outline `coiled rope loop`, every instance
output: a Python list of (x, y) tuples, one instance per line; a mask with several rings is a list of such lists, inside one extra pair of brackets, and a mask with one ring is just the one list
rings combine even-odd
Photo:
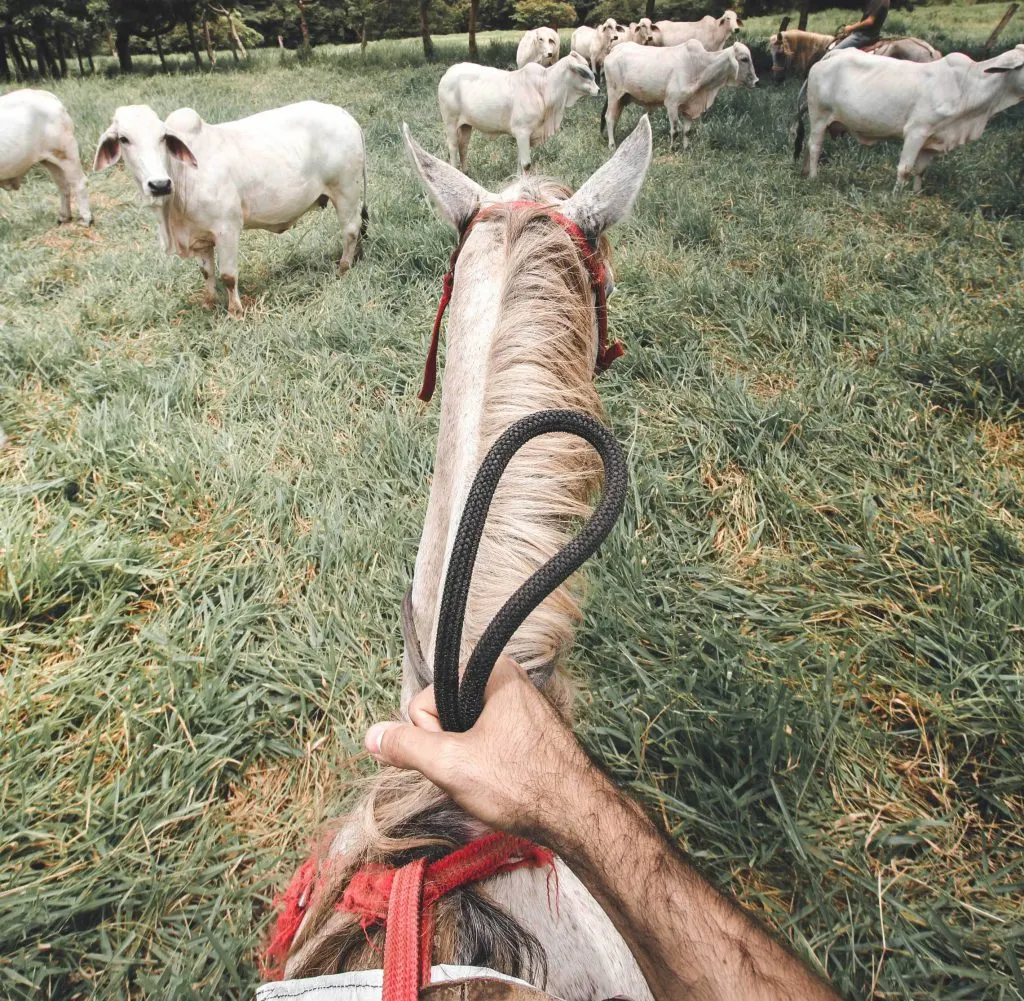
[[(496, 660), (519, 627), (536, 607), (597, 551), (623, 510), (628, 480), (627, 462), (617, 441), (608, 430), (590, 415), (576, 410), (546, 410), (529, 415), (509, 427), (493, 445), (477, 473), (469, 493), (450, 558), (442, 596), (434, 658), (435, 700), (443, 729), (460, 732), (470, 729), (482, 712), (485, 687)], [(508, 463), (523, 445), (539, 435), (556, 432), (573, 434), (588, 441), (600, 455), (605, 472), (601, 499), (580, 533), (520, 586), (491, 620), (472, 653), (460, 685), (459, 678), (459, 656), (464, 619), (473, 569), (491, 501)]]

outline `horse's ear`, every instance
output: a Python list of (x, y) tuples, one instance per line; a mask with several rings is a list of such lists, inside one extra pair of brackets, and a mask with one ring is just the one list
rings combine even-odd
[(402, 129), (407, 152), (429, 194), (445, 218), (460, 232), (479, 209), (482, 199), (494, 197), (457, 169), (426, 152), (412, 137), (407, 124), (403, 123)]
[(591, 240), (595, 240), (608, 228), (629, 215), (649, 167), (652, 155), (652, 132), (648, 117), (645, 113), (635, 129), (619, 147), (614, 156), (595, 172), (572, 197), (561, 206), (560, 212), (576, 223)]

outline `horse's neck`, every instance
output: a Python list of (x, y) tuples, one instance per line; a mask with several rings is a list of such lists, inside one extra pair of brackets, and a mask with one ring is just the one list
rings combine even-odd
[[(447, 348), (441, 404), (440, 423), (433, 479), (414, 573), (413, 592), (413, 614), (419, 639), (428, 665), (432, 665), (443, 577), (467, 494), (479, 465), (483, 415), (492, 339), (500, 318), (500, 299), (503, 277), (502, 248), (492, 238), (488, 250), (460, 256), (446, 335)], [(402, 691), (404, 709), (410, 691)]]
[[(572, 295), (566, 285), (542, 285), (565, 271), (565, 258), (551, 258), (551, 269), (543, 268), (542, 254), (523, 259), (534, 245), (508, 250), (501, 227), (479, 226), (466, 242), (457, 267), (448, 331), (439, 435), (434, 474), (414, 575), (412, 608), (417, 635), (431, 676), (444, 573), (467, 496), (482, 459), (497, 436), (514, 421), (536, 410), (567, 406), (597, 414), (601, 409), (591, 382), (594, 342), (592, 302)], [(495, 495), (481, 545), (465, 619), (462, 661), (488, 622), (518, 585), (562, 546), (567, 519), (584, 514), (588, 477), (595, 476), (596, 459), (582, 446), (575, 450), (551, 438), (529, 444), (512, 462)], [(509, 651), (529, 668), (551, 663), (571, 639), (575, 604), (568, 590), (559, 589), (519, 629)], [(417, 688), (407, 653), (403, 676), (403, 709)], [(517, 285), (510, 295), (504, 287), (507, 267), (517, 267)]]

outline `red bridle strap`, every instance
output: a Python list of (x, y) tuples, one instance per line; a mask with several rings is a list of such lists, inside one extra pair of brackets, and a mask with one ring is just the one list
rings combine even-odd
[[(377, 925), (385, 925), (383, 1001), (416, 1001), (418, 990), (430, 982), (435, 905), (437, 901), (457, 888), (522, 868), (550, 866), (554, 873), (554, 853), (527, 840), (499, 832), (484, 836), (430, 864), (422, 857), (400, 868), (370, 863), (355, 873), (335, 909), (356, 915), (365, 933)], [(278, 916), (261, 965), (265, 975), (272, 979), (282, 979), (287, 956), (316, 889), (317, 875), (315, 859), (309, 859), (299, 868), (284, 895), (276, 900)]]
[(595, 297), (598, 331), (598, 349), (595, 370), (602, 373), (616, 359), (626, 353), (623, 344), (617, 340), (608, 345), (607, 340), (607, 305), (605, 285), (605, 268), (595, 248), (578, 225), (552, 207), (528, 201), (514, 201), (495, 204), (479, 210), (468, 222), (452, 255), (443, 282), (442, 294), (436, 314), (419, 398), (426, 402), (431, 399), (436, 385), (437, 358), (442, 320), (453, 293), (455, 269), (462, 248), (475, 225), (490, 214), (502, 209), (539, 209), (564, 230), (574, 242), (591, 278), (591, 284)]

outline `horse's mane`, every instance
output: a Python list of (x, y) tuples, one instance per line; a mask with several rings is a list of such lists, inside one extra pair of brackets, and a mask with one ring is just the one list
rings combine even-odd
[[(489, 212), (486, 224), (504, 242), (505, 260), (499, 322), (493, 334), (484, 402), (479, 462), (498, 436), (518, 418), (539, 410), (572, 407), (600, 417), (602, 410), (594, 385), (594, 306), (589, 275), (571, 238), (541, 210), (517, 207)], [(380, 966), (383, 943), (379, 930), (366, 935), (355, 917), (335, 910), (352, 875), (367, 862), (401, 866), (418, 857), (438, 858), (479, 834), (479, 827), (421, 775), (385, 766), (349, 816), (341, 821), (329, 854), (321, 862), (321, 877), (287, 964), (287, 977), (305, 977)], [(528, 444), (509, 464), (493, 499), (479, 551), (463, 631), (463, 665), (490, 619), (518, 585), (564, 546), (574, 521), (590, 514), (589, 500), (600, 480), (601, 463), (590, 447), (570, 435), (546, 435)], [(434, 961), (481, 965), (542, 985), (548, 975), (542, 945), (478, 888), (468, 887), (441, 899), (436, 910)], [(563, 586), (525, 621), (507, 651), (527, 669), (559, 662), (571, 645), (579, 613), (577, 587)], [(518, 197), (548, 204), (564, 199), (571, 192), (551, 181), (531, 179), (522, 185)], [(555, 671), (544, 692), (564, 717), (570, 714), (571, 690), (564, 673)], [(607, 260), (608, 246), (603, 239), (598, 252)]]

